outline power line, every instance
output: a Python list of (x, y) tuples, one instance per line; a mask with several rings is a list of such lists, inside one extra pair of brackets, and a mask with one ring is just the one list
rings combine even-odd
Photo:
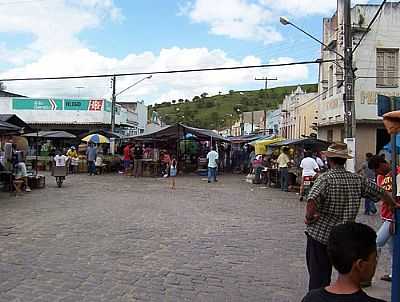
[(24, 4), (28, 3), (43, 2), (48, 0), (21, 0), (21, 1), (5, 2), (0, 2), (0, 6), (13, 5)]
[(0, 82), (23, 81), (29, 81), (52, 80), (77, 79), (88, 78), (96, 78), (128, 76), (141, 76), (161, 74), (191, 73), (192, 72), (218, 71), (229, 70), (249, 69), (256, 68), (281, 67), (286, 66), (305, 65), (312, 64), (319, 64), (327, 62), (332, 62), (335, 60), (322, 60), (318, 59), (313, 61), (306, 61), (287, 63), (270, 64), (252, 65), (241, 66), (225, 67), (207, 68), (191, 69), (173, 70), (165, 71), (143, 72), (126, 73), (106, 74), (92, 75), (70, 76), (62, 76), (38, 77), (16, 78), (8, 78), (0, 79)]
[(357, 76), (356, 79), (398, 79), (400, 78), (399, 76), (395, 77), (382, 77), (378, 76), (380, 77), (374, 76)]
[(328, 92), (332, 89), (338, 86), (336, 85), (338, 84), (335, 84), (333, 85), (325, 90), (325, 91), (322, 92), (309, 100), (308, 100), (304, 103), (294, 108), (296, 109), (301, 107), (313, 101), (318, 98), (324, 94)]
[(387, 1), (388, 0), (384, 0), (380, 6), (378, 10), (373, 18), (369, 24), (366, 30), (363, 34), (359, 41), (356, 45), (352, 51), (353, 54), (357, 49), (363, 40), (370, 30), (375, 21), (380, 14), (384, 6)]

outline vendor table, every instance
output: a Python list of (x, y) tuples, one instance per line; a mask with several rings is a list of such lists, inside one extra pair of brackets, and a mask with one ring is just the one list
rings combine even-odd
[(31, 175), (33, 176), (28, 176), (28, 184), (31, 189), (35, 189), (44, 188), (45, 186), (45, 176), (41, 175)]
[(276, 168), (267, 168), (266, 174), (267, 172), (268, 186), (270, 186), (271, 187), (273, 183), (276, 187), (280, 187), (280, 174), (278, 169)]
[(138, 172), (141, 173), (139, 174), (145, 177), (156, 177), (161, 174), (160, 169), (160, 163), (151, 159), (142, 159), (142, 171)]

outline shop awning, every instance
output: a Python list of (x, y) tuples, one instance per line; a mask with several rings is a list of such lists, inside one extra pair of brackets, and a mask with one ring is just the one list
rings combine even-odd
[(34, 130), (26, 123), (20, 118), (17, 115), (13, 114), (0, 114), (0, 122), (5, 122), (13, 125), (18, 127), (20, 132), (20, 130), (23, 130), (25, 134)]
[(269, 135), (255, 134), (250, 134), (250, 135), (231, 137), (230, 136), (229, 140), (231, 143), (236, 144), (249, 143), (256, 140), (269, 137)]
[(305, 148), (314, 148), (327, 149), (330, 144), (329, 142), (314, 138), (306, 138), (302, 139), (289, 139), (279, 142), (270, 145), (270, 147), (274, 147), (293, 146), (302, 146)]
[(26, 134), (22, 136), (29, 137), (33, 137), (55, 139), (73, 139), (77, 137), (75, 135), (65, 131), (38, 131), (40, 132)]
[(10, 123), (6, 122), (0, 121), (0, 134), (9, 134), (18, 133), (23, 129), (19, 127)]
[(280, 137), (273, 136), (267, 139), (260, 139), (255, 141), (251, 143), (255, 148), (256, 155), (257, 154), (267, 154), (267, 147), (275, 143), (281, 142), (284, 139)]
[(166, 141), (174, 139), (180, 139), (184, 137), (184, 135), (190, 133), (200, 140), (209, 140), (229, 142), (229, 140), (225, 138), (211, 130), (205, 129), (196, 128), (185, 125), (180, 123), (174, 125), (168, 126), (154, 132), (144, 134), (136, 136), (130, 137), (126, 137), (123, 139), (128, 139), (133, 141), (137, 140), (138, 141), (144, 141), (148, 139), (150, 141), (155, 140)]

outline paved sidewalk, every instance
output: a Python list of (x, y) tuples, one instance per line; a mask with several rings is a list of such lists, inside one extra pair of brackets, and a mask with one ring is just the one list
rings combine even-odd
[[(173, 191), (168, 188), (168, 179), (132, 178), (114, 175), (89, 176), (85, 175), (73, 175), (68, 177), (63, 188), (57, 188), (53, 178), (48, 177), (46, 189), (38, 190), (16, 197), (0, 193), (0, 301), (53, 301), (71, 302), (82, 301), (262, 301), (284, 302), (301, 300), (307, 289), (307, 276), (304, 257), (305, 241), (303, 218), (304, 203), (300, 203), (295, 194), (248, 184), (239, 176), (221, 176), (218, 183), (210, 184), (198, 177), (177, 177), (177, 190)], [(370, 290), (375, 296), (389, 300), (390, 284), (378, 280)], [(361, 220), (377, 227), (379, 223), (378, 217), (360, 216)], [(387, 255), (386, 250), (380, 260), (378, 276), (385, 271)]]

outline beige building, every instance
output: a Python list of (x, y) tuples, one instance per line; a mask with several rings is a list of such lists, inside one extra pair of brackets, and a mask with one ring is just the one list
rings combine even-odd
[(292, 92), (292, 94), (285, 96), (281, 108), (281, 128), (280, 132), (282, 136), (291, 139), (296, 139), (301, 138), (315, 132), (312, 127), (317, 126), (316, 122), (318, 117), (318, 93), (306, 93), (299, 85), (296, 90)]
[[(377, 115), (377, 107), (376, 98), (377, 94), (396, 95), (400, 94), (398, 74), (399, 66), (400, 24), (400, 3), (389, 2), (385, 4), (380, 16), (376, 21), (354, 54), (353, 60), (357, 79), (355, 83), (356, 132), (355, 136), (356, 144), (355, 150), (356, 154), (356, 164), (358, 165), (364, 160), (364, 156), (366, 152), (378, 153), (389, 141), (389, 137), (384, 129), (382, 121)], [(325, 60), (334, 59), (336, 63), (324, 63), (320, 65), (319, 86), (320, 97), (319, 102), (319, 109), (318, 134), (319, 138), (330, 141), (343, 141), (345, 134), (344, 128), (343, 79), (343, 63), (338, 55), (331, 51), (321, 48), (321, 58)], [(343, 42), (344, 35), (343, 28), (343, 16), (344, 0), (338, 0), (338, 10), (332, 17), (323, 19), (323, 42), (340, 54), (344, 55)], [(357, 5), (352, 8), (351, 15), (353, 27), (353, 46), (357, 43), (365, 32), (368, 25), (378, 10), (379, 5)]]

